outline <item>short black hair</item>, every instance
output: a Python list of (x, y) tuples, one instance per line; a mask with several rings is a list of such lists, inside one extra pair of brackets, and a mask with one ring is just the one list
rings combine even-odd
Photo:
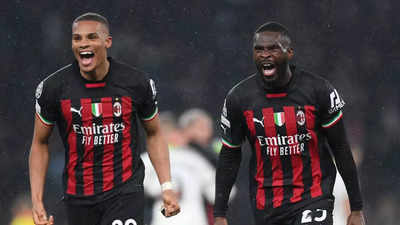
[(291, 40), (288, 29), (283, 25), (277, 22), (272, 21), (263, 24), (257, 28), (254, 34), (254, 40), (256, 36), (256, 34), (264, 32), (276, 32), (281, 34), (281, 37), (287, 46), (290, 46), (291, 44)]
[(106, 17), (103, 16), (97, 13), (89, 12), (88, 12), (81, 15), (74, 19), (72, 26), (76, 23), (80, 21), (95, 21), (99, 22), (105, 26), (107, 28), (108, 32), (110, 32), (109, 23)]

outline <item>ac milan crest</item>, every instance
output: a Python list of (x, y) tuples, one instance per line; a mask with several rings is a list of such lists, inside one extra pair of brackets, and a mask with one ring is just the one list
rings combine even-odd
[(122, 112), (122, 108), (121, 103), (117, 102), (115, 102), (113, 106), (113, 112), (114, 116), (118, 117), (121, 116)]
[(305, 124), (305, 115), (303, 111), (302, 110), (298, 110), (296, 114), (296, 120), (298, 124), (299, 125), (301, 126)]

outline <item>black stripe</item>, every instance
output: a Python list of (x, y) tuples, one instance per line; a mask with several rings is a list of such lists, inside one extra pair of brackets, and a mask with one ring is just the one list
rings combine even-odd
[[(70, 145), (68, 141), (64, 141), (63, 143), (65, 144), (65, 162), (63, 174), (63, 181), (64, 193), (66, 193), (68, 188), (68, 181), (69, 177), (68, 170), (68, 163), (70, 159), (69, 157), (70, 151)], [(68, 120), (67, 122), (63, 116), (64, 122), (65, 123), (60, 123), (60, 131), (62, 130), (63, 131), (62, 134), (64, 134), (64, 137), (61, 138), (64, 140), (68, 140), (68, 134), (69, 134), (67, 130)], [(60, 115), (63, 115), (62, 108), (61, 104), (60, 107)], [(71, 127), (72, 125), (74, 123), (71, 123)], [(61, 134), (60, 132), (60, 136), (61, 136)], [(73, 119), (73, 114), (72, 117)]]
[[(284, 191), (282, 205), (285, 205), (290, 204), (290, 199), (293, 193), (293, 187), (292, 189), (293, 181), (293, 172), (292, 174), (293, 168), (292, 170), (291, 156), (289, 155), (280, 155), (280, 159), (282, 167), (283, 179)], [(286, 114), (285, 116), (284, 114), (285, 122), (282, 126), (275, 125), (277, 137), (279, 133), (280, 137), (287, 136), (287, 131), (286, 124), (288, 123)], [(278, 112), (284, 113), (283, 107), (276, 107), (278, 108), (274, 108), (274, 113), (280, 113)], [(288, 146), (281, 143), (282, 144), (278, 146), (278, 151), (280, 151), (280, 148), (283, 147)], [(288, 140), (283, 140), (281, 137), (282, 141), (288, 142), (286, 141)]]
[[(82, 141), (82, 134), (76, 134), (76, 140), (77, 162), (75, 171), (76, 183), (76, 195), (81, 196), (84, 194), (83, 181), (83, 163), (82, 165), (83, 160), (84, 150), (84, 146), (81, 141)], [(76, 113), (72, 113), (73, 120), (72, 125), (75, 124), (79, 125), (81, 128), (82, 124), (82, 118)], [(72, 99), (71, 102), (71, 107), (75, 108), (76, 109), (80, 109), (81, 105), (80, 99)]]
[[(95, 194), (103, 192), (103, 170), (102, 172), (103, 166), (104, 145), (102, 144), (95, 145), (95, 141), (93, 143), (93, 170), (94, 188), (94, 192)], [(98, 126), (103, 124), (103, 116), (95, 117), (92, 113), (92, 123), (95, 123), (97, 127)], [(101, 99), (97, 98), (93, 98), (91, 103), (101, 103)], [(99, 134), (93, 135), (93, 141), (97, 138), (97, 142), (102, 135), (101, 133)], [(103, 111), (104, 113), (104, 108)]]
[[(303, 177), (304, 191), (302, 195), (302, 200), (311, 198), (311, 189), (310, 191), (312, 184), (312, 174), (311, 159), (310, 148), (308, 142), (305, 142), (305, 149), (302, 155), (303, 165)], [(303, 126), (298, 126), (299, 133), (303, 133), (307, 134), (308, 133), (307, 126), (307, 118)], [(306, 115), (306, 111), (304, 107), (302, 107), (303, 110)]]
[[(122, 182), (122, 143), (123, 135), (122, 131), (118, 133), (118, 140), (114, 145), (113, 168), (114, 166), (114, 179), (113, 181), (114, 185), (118, 184)], [(123, 122), (122, 114), (118, 117), (114, 116), (113, 119), (114, 124), (119, 124)], [(113, 106), (115, 102), (119, 102), (122, 106), (121, 97), (117, 97), (119, 98), (113, 98)], [(122, 112), (124, 112), (124, 109), (122, 109)]]

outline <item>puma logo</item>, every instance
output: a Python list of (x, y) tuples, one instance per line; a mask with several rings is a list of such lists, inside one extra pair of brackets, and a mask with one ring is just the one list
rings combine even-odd
[(82, 117), (81, 112), (81, 111), (83, 107), (82, 106), (78, 109), (80, 110), (74, 109), (76, 108), (71, 107), (70, 111), (73, 112), (77, 113), (80, 117)]
[(255, 123), (259, 123), (263, 128), (264, 126), (264, 118), (263, 116), (262, 120), (258, 120), (257, 118), (253, 118), (253, 122)]

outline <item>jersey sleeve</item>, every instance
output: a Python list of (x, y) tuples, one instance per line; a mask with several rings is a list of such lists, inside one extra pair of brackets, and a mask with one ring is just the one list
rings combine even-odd
[(243, 125), (241, 121), (241, 117), (240, 108), (238, 103), (230, 93), (225, 99), (221, 115), (220, 125), (221, 131), (221, 136), (222, 144), (230, 148), (235, 148), (240, 147), (244, 139)]
[(155, 86), (155, 82), (151, 79), (147, 79), (145, 84), (144, 85), (144, 92), (142, 97), (142, 101), (138, 110), (139, 115), (142, 120), (145, 121), (149, 121), (153, 119), (158, 113), (157, 100), (157, 91)]
[(48, 82), (44, 81), (43, 81), (41, 82), (40, 82), (36, 89), (35, 98), (35, 108), (36, 114), (40, 120), (40, 121), (46, 125), (50, 126), (54, 125), (57, 119), (57, 103), (56, 98), (57, 94), (55, 92), (55, 88), (51, 88), (51, 87)]
[(342, 110), (344, 107), (345, 103), (344, 101), (339, 94), (339, 92), (327, 81), (325, 81), (325, 83), (319, 93), (321, 110), (321, 117), (322, 121), (321, 126), (324, 128), (328, 128), (332, 126), (338, 122), (342, 117), (343, 113), (342, 114)]

